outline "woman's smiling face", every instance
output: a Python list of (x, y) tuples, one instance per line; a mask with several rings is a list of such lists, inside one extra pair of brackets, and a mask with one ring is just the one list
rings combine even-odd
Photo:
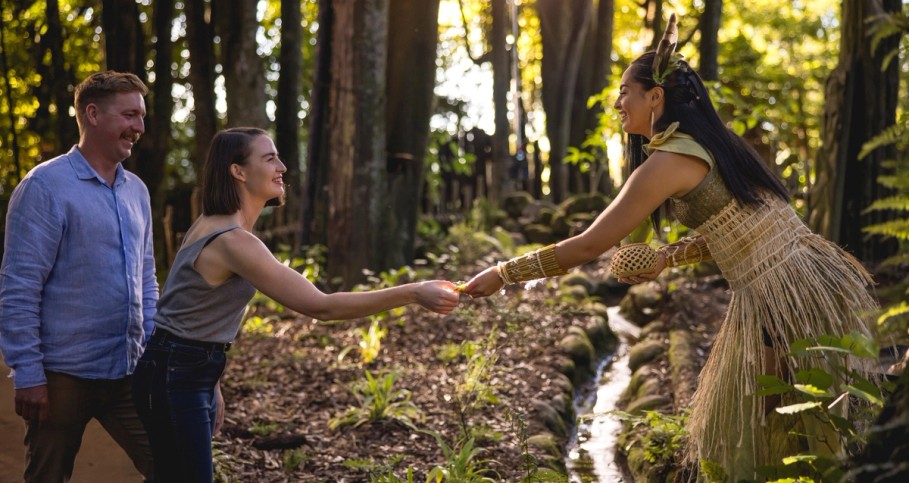
[(651, 129), (652, 115), (656, 115), (652, 99), (652, 89), (647, 91), (641, 82), (635, 81), (630, 68), (624, 72), (621, 81), (619, 95), (613, 106), (620, 114), (622, 130), (628, 134), (636, 134), (648, 137), (651, 135)]

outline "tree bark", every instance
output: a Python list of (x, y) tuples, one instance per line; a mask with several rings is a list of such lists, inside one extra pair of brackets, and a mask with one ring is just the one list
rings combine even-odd
[[(861, 161), (856, 158), (864, 143), (894, 123), (898, 88), (898, 62), (893, 62), (885, 72), (881, 70), (883, 55), (899, 41), (896, 36), (884, 42), (875, 54), (871, 52), (867, 20), (872, 12), (870, 3), (865, 0), (845, 0), (843, 4), (842, 24), (843, 28), (839, 64), (827, 81), (825, 114), (823, 132), (823, 145), (818, 154), (817, 179), (810, 197), (809, 214), (809, 225), (815, 230), (846, 248), (861, 260), (870, 263), (879, 261), (895, 253), (897, 246), (893, 240), (870, 239), (865, 240), (861, 230), (865, 226), (890, 220), (895, 215), (885, 211), (863, 214), (863, 210), (875, 200), (890, 195), (891, 191), (878, 184), (878, 177), (885, 172), (881, 162), (893, 156), (893, 146), (877, 149)], [(882, 6), (888, 12), (900, 11), (900, 0), (884, 0)]]
[(571, 129), (571, 116), (583, 46), (592, 15), (592, 5), (590, 0), (537, 0), (537, 7), (540, 20), (543, 45), (542, 76), (542, 100), (546, 115), (546, 128), (550, 146), (549, 160), (551, 197), (556, 202), (562, 201), (568, 192), (567, 170), (562, 160), (566, 153), (570, 138)]
[(386, 254), (386, 258), (380, 261), (380, 269), (395, 268), (411, 262), (413, 258), (417, 223), (422, 199), (425, 156), (429, 134), (429, 123), (432, 112), (435, 81), (435, 62), (437, 54), (439, 0), (391, 0), (389, 7), (388, 60), (386, 90), (388, 99), (386, 116), (388, 157), (387, 164), (389, 193), (392, 208), (386, 221), (388, 237), (382, 242), (379, 252)]
[(363, 279), (362, 268), (378, 268), (381, 254), (377, 250), (385, 228), (384, 223), (389, 204), (387, 189), (385, 122), (385, 85), (387, 50), (388, 0), (335, 0), (333, 4), (334, 20), (332, 30), (331, 82), (329, 90), (328, 131), (328, 248), (327, 270), (330, 278), (340, 278), (342, 288), (349, 288)]
[(104, 31), (106, 63), (108, 69), (123, 72), (129, 72), (135, 74), (143, 81), (147, 80), (145, 65), (146, 40), (139, 17), (138, 3), (131, 1), (124, 2), (120, 0), (102, 0), (102, 30)]
[(492, 14), (491, 51), (493, 74), (493, 90), (494, 122), (495, 130), (492, 137), (492, 171), (486, 180), (488, 197), (494, 203), (501, 199), (506, 179), (507, 168), (510, 160), (509, 138), (510, 130), (510, 123), (508, 119), (508, 100), (507, 96), (511, 79), (511, 65), (506, 43), (506, 38), (510, 25), (509, 16), (506, 12), (506, 0), (491, 0)]
[(318, 0), (318, 20), (319, 28), (317, 34), (313, 90), (309, 115), (309, 142), (307, 148), (307, 166), (303, 197), (303, 217), (301, 229), (301, 242), (305, 245), (327, 245), (327, 227), (328, 199), (327, 195), (329, 131), (327, 125), (329, 106), (329, 96), (331, 83), (332, 43), (334, 27), (334, 12), (332, 0)]
[(236, 0), (230, 4), (230, 10), (218, 11), (216, 16), (218, 31), (221, 41), (221, 55), (225, 84), (227, 111), (226, 125), (230, 127), (247, 126), (267, 129), (270, 124), (266, 111), (265, 75), (263, 61), (257, 52), (258, 44), (256, 36), (260, 26), (257, 17), (257, 8), (258, 0)]
[[(214, 67), (214, 49), (213, 45), (214, 33), (213, 13), (202, 0), (192, 0), (183, 4), (187, 25), (187, 44), (189, 52), (190, 66), (188, 78), (192, 91), (193, 101), (193, 136), (191, 152), (191, 160), (197, 178), (201, 178), (209, 145), (217, 130), (216, 101), (214, 89), (215, 78)], [(201, 213), (201, 200), (200, 185), (194, 187), (191, 199), (191, 219), (196, 219)]]
[(279, 56), (280, 72), (277, 89), (275, 120), (275, 144), (288, 171), (284, 174), (286, 189), (286, 203), (283, 208), (274, 212), (273, 228), (279, 229), (278, 239), (290, 243), (291, 255), (297, 255), (300, 247), (300, 232), (298, 228), (302, 215), (301, 205), (300, 134), (300, 102), (302, 86), (302, 18), (300, 1), (295, 0), (281, 0), (281, 40)]
[(722, 19), (722, 0), (705, 0), (704, 10), (699, 23), (701, 38), (699, 49), (700, 64), (698, 72), (702, 78), (707, 81), (714, 81), (719, 80), (718, 71), (718, 57), (719, 47), (718, 34)]

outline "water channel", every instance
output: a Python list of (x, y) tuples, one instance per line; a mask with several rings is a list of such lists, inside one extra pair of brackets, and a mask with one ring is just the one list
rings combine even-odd
[(630, 382), (631, 374), (628, 364), (629, 341), (637, 340), (640, 328), (629, 322), (619, 313), (619, 307), (609, 307), (609, 325), (619, 338), (620, 342), (616, 352), (601, 362), (597, 371), (596, 383), (576, 397), (574, 404), (578, 418), (576, 432), (568, 444), (566, 465), (569, 471), (569, 481), (576, 483), (596, 482), (613, 483), (630, 481), (620, 465), (616, 461), (616, 439), (622, 423), (608, 412), (614, 409), (621, 394)]

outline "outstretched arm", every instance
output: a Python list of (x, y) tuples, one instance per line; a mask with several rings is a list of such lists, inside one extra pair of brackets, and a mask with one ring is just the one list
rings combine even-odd
[[(672, 196), (682, 196), (698, 185), (707, 173), (707, 165), (696, 158), (674, 153), (656, 152), (631, 175), (614, 201), (601, 213), (590, 227), (582, 233), (558, 243), (554, 248), (554, 258), (560, 268), (567, 269), (589, 262), (617, 244), (667, 199)], [(514, 280), (506, 273), (503, 280), (500, 267), (489, 267), (469, 281), (463, 291), (473, 297), (487, 296), (499, 290), (505, 283), (518, 282), (528, 279)], [(542, 276), (547, 273), (531, 274)]]
[(240, 230), (234, 230), (219, 236), (205, 250), (212, 249), (209, 260), (244, 278), (260, 291), (282, 304), (298, 312), (320, 320), (336, 320), (358, 318), (414, 303), (434, 312), (445, 314), (457, 307), (459, 296), (453, 283), (438, 280), (412, 283), (384, 289), (362, 292), (342, 292), (327, 294), (321, 291), (302, 275), (279, 262), (261, 241), (250, 233)]

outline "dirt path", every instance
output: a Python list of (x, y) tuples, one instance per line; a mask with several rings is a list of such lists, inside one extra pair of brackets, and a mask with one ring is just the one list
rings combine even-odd
[[(110, 437), (94, 419), (88, 426), (84, 436), (81, 449), (76, 459), (72, 482), (76, 483), (141, 482), (142, 478), (124, 452)], [(21, 419), (14, 412), (14, 393), (11, 380), (7, 376), (9, 370), (0, 357), (0, 483), (21, 482), (24, 465), (24, 446), (22, 442), (24, 427)]]

